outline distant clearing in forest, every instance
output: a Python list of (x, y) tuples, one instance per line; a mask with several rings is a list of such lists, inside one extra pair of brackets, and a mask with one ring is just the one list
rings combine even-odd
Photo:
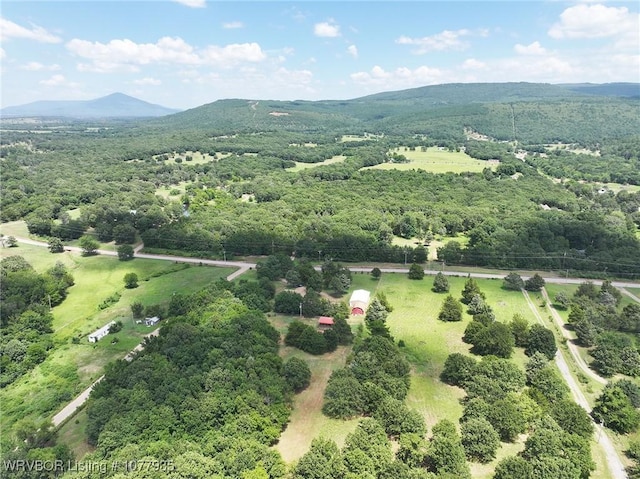
[(346, 157), (342, 155), (338, 155), (321, 162), (313, 163), (295, 162), (296, 164), (295, 166), (287, 169), (289, 171), (295, 172), (300, 171), (307, 169), (325, 165), (329, 165), (335, 163), (343, 162)]
[(498, 162), (477, 160), (472, 158), (464, 152), (453, 152), (437, 147), (430, 147), (423, 151), (419, 149), (414, 150), (410, 150), (406, 147), (400, 147), (394, 149), (389, 152), (404, 156), (410, 161), (406, 163), (385, 163), (366, 168), (390, 170), (390, 169), (407, 170), (420, 169), (434, 173), (441, 173), (482, 172), (484, 168), (496, 169)]

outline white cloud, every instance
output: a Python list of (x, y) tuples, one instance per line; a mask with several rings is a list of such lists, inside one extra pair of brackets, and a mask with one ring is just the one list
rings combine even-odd
[(338, 37), (341, 35), (340, 28), (333, 20), (329, 20), (329, 22), (324, 22), (318, 23), (314, 25), (314, 34), (319, 37), (327, 37), (331, 38), (334, 37)]
[[(463, 50), (468, 47), (468, 43), (463, 41), (462, 37), (470, 36), (474, 33), (466, 28), (454, 31), (446, 30), (434, 35), (420, 38), (414, 38), (402, 36), (397, 39), (396, 43), (404, 45), (413, 45), (417, 47), (414, 53), (423, 54), (434, 51), (459, 50)], [(479, 35), (484, 36), (486, 32), (482, 31)]]
[(259, 44), (255, 43), (246, 43), (242, 44), (231, 44), (224, 47), (210, 46), (202, 53), (203, 62), (217, 66), (226, 67), (243, 62), (259, 62), (265, 59), (266, 57)]
[(174, 1), (181, 4), (191, 8), (204, 8), (206, 5), (206, 0), (172, 0)]
[(4, 59), (6, 57), (6, 53), (4, 49), (0, 47), (0, 59)]
[(572, 39), (581, 38), (598, 38), (624, 35), (635, 31), (636, 35), (640, 27), (640, 14), (632, 13), (625, 7), (609, 7), (599, 4), (592, 5), (580, 4), (565, 9), (560, 16), (560, 20), (549, 29), (548, 33), (552, 38), (561, 39), (568, 38)]
[(464, 70), (482, 70), (487, 68), (487, 64), (483, 62), (473, 58), (471, 58), (464, 61), (461, 68)]
[(53, 76), (47, 80), (40, 80), (39, 84), (46, 86), (68, 86), (75, 85), (77, 84), (68, 82), (66, 78), (62, 75), (58, 74)]
[(161, 80), (149, 77), (145, 77), (145, 78), (134, 80), (133, 83), (137, 85), (152, 86), (157, 86), (162, 84)]
[(347, 51), (353, 58), (357, 58), (358, 56), (358, 50), (356, 46), (354, 45), (350, 45), (347, 49)]
[(543, 55), (547, 54), (546, 48), (545, 50), (538, 41), (537, 41), (525, 46), (526, 45), (516, 44), (513, 49), (520, 55)]
[(218, 67), (228, 67), (243, 62), (258, 62), (264, 60), (266, 56), (258, 43), (230, 44), (223, 47), (212, 45), (198, 51), (179, 37), (163, 37), (155, 43), (139, 44), (127, 39), (120, 39), (112, 40), (108, 43), (92, 42), (78, 39), (74, 39), (67, 43), (66, 48), (76, 56), (92, 61), (88, 64), (82, 63), (77, 66), (82, 71), (110, 72), (123, 70), (128, 71), (138, 71), (140, 65), (157, 64), (206, 65)]
[(63, 40), (61, 38), (48, 32), (43, 28), (36, 25), (32, 25), (31, 29), (19, 25), (4, 18), (0, 18), (0, 40), (7, 40), (13, 38), (28, 39), (43, 43), (59, 43)]
[(56, 64), (49, 65), (45, 65), (38, 62), (32, 61), (34, 62), (29, 62), (19, 67), (20, 69), (28, 71), (44, 71), (42, 70), (55, 71), (60, 70), (60, 66)]
[(433, 68), (426, 66), (421, 66), (413, 70), (405, 67), (401, 67), (391, 71), (386, 71), (381, 67), (376, 65), (368, 72), (357, 72), (350, 75), (351, 80), (355, 83), (360, 85), (393, 90), (400, 88), (408, 88), (430, 84), (434, 84), (442, 82), (444, 77), (444, 72), (437, 68)]
[(244, 26), (243, 22), (239, 21), (234, 21), (232, 22), (227, 22), (222, 25), (224, 29), (237, 29), (244, 28)]
[(297, 87), (311, 83), (313, 76), (312, 72), (308, 70), (289, 70), (285, 68), (279, 68), (275, 73), (275, 80), (283, 84), (291, 85), (295, 85)]

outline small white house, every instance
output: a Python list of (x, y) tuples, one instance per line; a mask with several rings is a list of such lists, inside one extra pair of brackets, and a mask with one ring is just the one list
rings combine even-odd
[(352, 315), (362, 315), (366, 310), (368, 306), (370, 299), (370, 292), (366, 290), (355, 290), (352, 294), (349, 303)]
[(88, 335), (88, 338), (89, 342), (94, 343), (101, 339), (105, 336), (109, 334), (109, 331), (112, 325), (115, 325), (115, 321), (113, 321), (99, 329)]
[(151, 317), (145, 318), (144, 323), (147, 326), (153, 326), (157, 324), (160, 320), (161, 319), (157, 316), (153, 316), (155, 317)]

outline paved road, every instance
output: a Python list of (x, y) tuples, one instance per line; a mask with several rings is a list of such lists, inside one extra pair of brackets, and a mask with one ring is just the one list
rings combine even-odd
[[(604, 427), (592, 420), (596, 432), (597, 442), (602, 448), (605, 454), (609, 471), (614, 479), (627, 479), (628, 477), (621, 459), (614, 446), (612, 441)], [(587, 400), (579, 386), (571, 374), (569, 367), (560, 349), (558, 349), (555, 357), (555, 361), (562, 376), (569, 387), (576, 403), (590, 414), (591, 408)], [(532, 301), (527, 291), (523, 290), (523, 293), (528, 303), (531, 310), (540, 324), (544, 326), (544, 322), (536, 306)]]
[[(144, 246), (139, 244), (134, 250), (136, 258), (152, 259), (186, 263), (239, 268), (232, 279), (248, 270), (256, 268), (256, 263), (240, 261), (228, 261), (168, 255), (138, 253)], [(426, 275), (436, 275), (439, 271), (448, 276), (470, 276), (475, 278), (494, 279), (503, 279), (506, 274), (480, 273), (473, 273), (451, 270), (447, 271), (425, 270)], [(545, 282), (553, 284), (580, 284), (586, 281), (591, 281), (597, 285), (603, 284), (601, 280), (596, 280), (576, 278), (544, 277)], [(640, 282), (612, 281), (612, 285), (618, 288), (640, 288)], [(384, 273), (394, 273), (407, 274), (410, 269), (405, 267), (387, 267), (379, 269)], [(16, 237), (18, 242), (44, 247), (48, 247), (47, 243), (26, 238)], [(348, 266), (350, 271), (355, 272), (369, 273), (376, 265), (369, 266)], [(117, 252), (109, 250), (97, 250), (98, 254), (109, 256), (117, 256)], [(77, 252), (81, 252), (82, 248), (66, 246), (64, 250)], [(529, 276), (522, 276), (523, 280), (527, 280)], [(319, 270), (320, 266), (315, 267)]]

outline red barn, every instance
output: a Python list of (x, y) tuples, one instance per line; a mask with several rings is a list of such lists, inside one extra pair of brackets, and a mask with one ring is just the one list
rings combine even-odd
[(355, 290), (352, 294), (349, 302), (352, 315), (362, 315), (364, 314), (369, 303), (370, 297), (370, 292), (366, 290)]

